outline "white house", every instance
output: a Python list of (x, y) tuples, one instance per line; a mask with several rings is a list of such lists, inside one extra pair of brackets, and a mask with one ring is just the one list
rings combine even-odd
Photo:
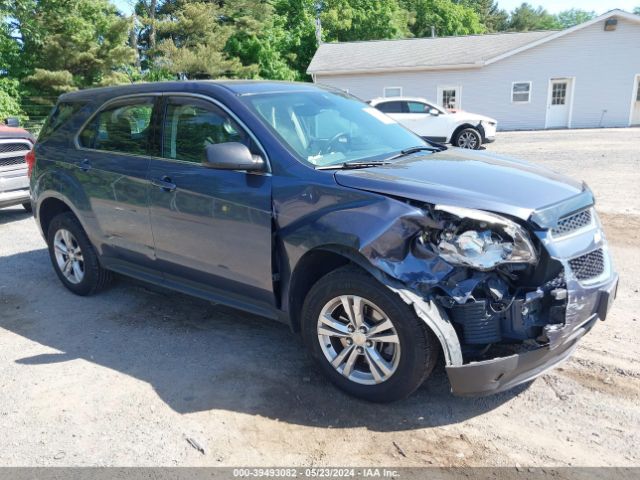
[(364, 100), (376, 97), (401, 95), (425, 97), (447, 108), (458, 108), (495, 117), (502, 130), (556, 128), (623, 127), (640, 124), (640, 17), (620, 10), (614, 10), (592, 20), (562, 31), (507, 33), (449, 37), (336, 43), (321, 44), (307, 70), (315, 82), (340, 88)]

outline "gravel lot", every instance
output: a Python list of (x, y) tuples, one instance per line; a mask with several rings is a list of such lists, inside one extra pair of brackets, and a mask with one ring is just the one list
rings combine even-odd
[[(640, 466), (640, 313), (640, 270), (640, 129), (500, 133), (488, 150), (537, 162), (587, 181), (595, 193), (621, 278), (618, 300), (610, 317), (587, 336), (571, 360), (530, 384), (496, 396), (474, 399), (451, 397), (443, 367), (411, 399), (390, 405), (371, 405), (343, 395), (322, 378), (309, 361), (299, 341), (286, 326), (123, 279), (106, 292), (92, 298), (79, 298), (66, 291), (56, 278), (34, 221), (19, 208), (0, 210), (0, 466), (82, 465), (253, 466), (281, 465), (384, 466), (619, 465)], [(192, 446), (187, 439), (202, 447), (204, 454)]]

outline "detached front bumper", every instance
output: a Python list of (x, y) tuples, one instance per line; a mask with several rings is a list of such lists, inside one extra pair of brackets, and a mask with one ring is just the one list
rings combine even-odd
[(457, 395), (487, 395), (504, 391), (535, 378), (568, 358), (576, 348), (579, 340), (594, 326), (598, 319), (604, 320), (616, 294), (618, 277), (615, 273), (609, 282), (590, 294), (597, 299), (592, 304), (592, 309), (588, 314), (586, 320), (577, 327), (570, 325), (565, 325), (564, 330), (560, 343), (542, 346), (525, 352), (503, 357), (478, 362), (474, 362), (460, 366), (447, 366), (446, 370), (450, 381), (452, 392)]

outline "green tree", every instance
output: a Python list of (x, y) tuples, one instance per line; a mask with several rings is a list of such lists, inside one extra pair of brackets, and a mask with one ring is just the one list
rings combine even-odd
[(450, 0), (404, 0), (405, 8), (410, 11), (413, 17), (413, 21), (410, 27), (412, 34), (417, 37), (426, 37), (431, 35), (431, 26), (435, 27), (435, 33), (439, 36), (464, 35), (482, 33), (486, 30), (480, 21), (478, 15), (471, 7), (461, 4), (454, 3)]
[(640, 15), (640, 6), (634, 8), (633, 13), (637, 15)]
[(197, 1), (186, 3), (177, 9), (170, 18), (158, 21), (158, 34), (163, 39), (159, 41), (157, 48), (160, 57), (156, 60), (156, 64), (176, 74), (189, 78), (247, 77), (255, 76), (257, 70), (256, 66), (245, 67), (237, 57), (233, 57), (224, 52), (225, 45), (234, 32), (231, 26), (225, 22), (225, 8), (215, 3), (206, 3)]
[(487, 32), (498, 32), (506, 30), (508, 26), (509, 13), (505, 10), (500, 8), (495, 0), (457, 0), (456, 3), (463, 5), (472, 9), (478, 16), (480, 23), (485, 27)]
[(275, 14), (274, 6), (266, 2), (251, 0), (238, 0), (228, 3), (224, 19), (225, 23), (231, 26), (234, 32), (227, 41), (224, 50), (228, 55), (237, 57), (245, 67), (255, 66), (257, 77), (281, 80), (294, 80), (298, 78), (297, 72), (289, 66), (281, 54), (286, 45), (285, 19)]
[(348, 41), (382, 39), (405, 37), (410, 34), (408, 27), (409, 13), (395, 0), (324, 0), (319, 3), (323, 35), (323, 40), (328, 42), (335, 41)]
[(511, 13), (509, 21), (509, 30), (518, 31), (550, 30), (562, 28), (555, 17), (547, 12), (544, 8), (540, 7), (536, 8), (527, 3), (523, 3)]
[(596, 17), (596, 13), (593, 11), (587, 11), (579, 9), (573, 8), (572, 9), (563, 11), (556, 15), (556, 19), (562, 28), (569, 28), (579, 24), (583, 23), (592, 19)]
[(20, 103), (21, 97), (18, 80), (14, 79), (10, 79), (5, 77), (6, 78), (0, 78), (0, 121), (2, 121), (8, 117), (17, 117), (23, 120), (27, 118), (23, 111)]
[(121, 70), (133, 61), (135, 52), (127, 45), (130, 27), (129, 21), (118, 15), (115, 8), (106, 0), (17, 0), (8, 4), (9, 28), (19, 36), (19, 62), (15, 62), (9, 69), (9, 74), (19, 78), (27, 77), (27, 85), (39, 93), (55, 94), (61, 91), (100, 84), (120, 83), (128, 80)]

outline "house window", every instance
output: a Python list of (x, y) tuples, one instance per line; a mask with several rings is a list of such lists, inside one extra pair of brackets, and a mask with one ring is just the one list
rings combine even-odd
[(402, 96), (402, 87), (384, 87), (384, 97), (397, 97)]
[(531, 87), (531, 82), (514, 82), (512, 85), (512, 103), (530, 103)]
[(443, 89), (442, 94), (442, 104), (443, 108), (448, 109), (456, 109), (458, 104), (457, 93), (456, 89)]
[(553, 83), (552, 88), (552, 105), (565, 105), (566, 101), (567, 89), (567, 82), (560, 82), (558, 83)]

